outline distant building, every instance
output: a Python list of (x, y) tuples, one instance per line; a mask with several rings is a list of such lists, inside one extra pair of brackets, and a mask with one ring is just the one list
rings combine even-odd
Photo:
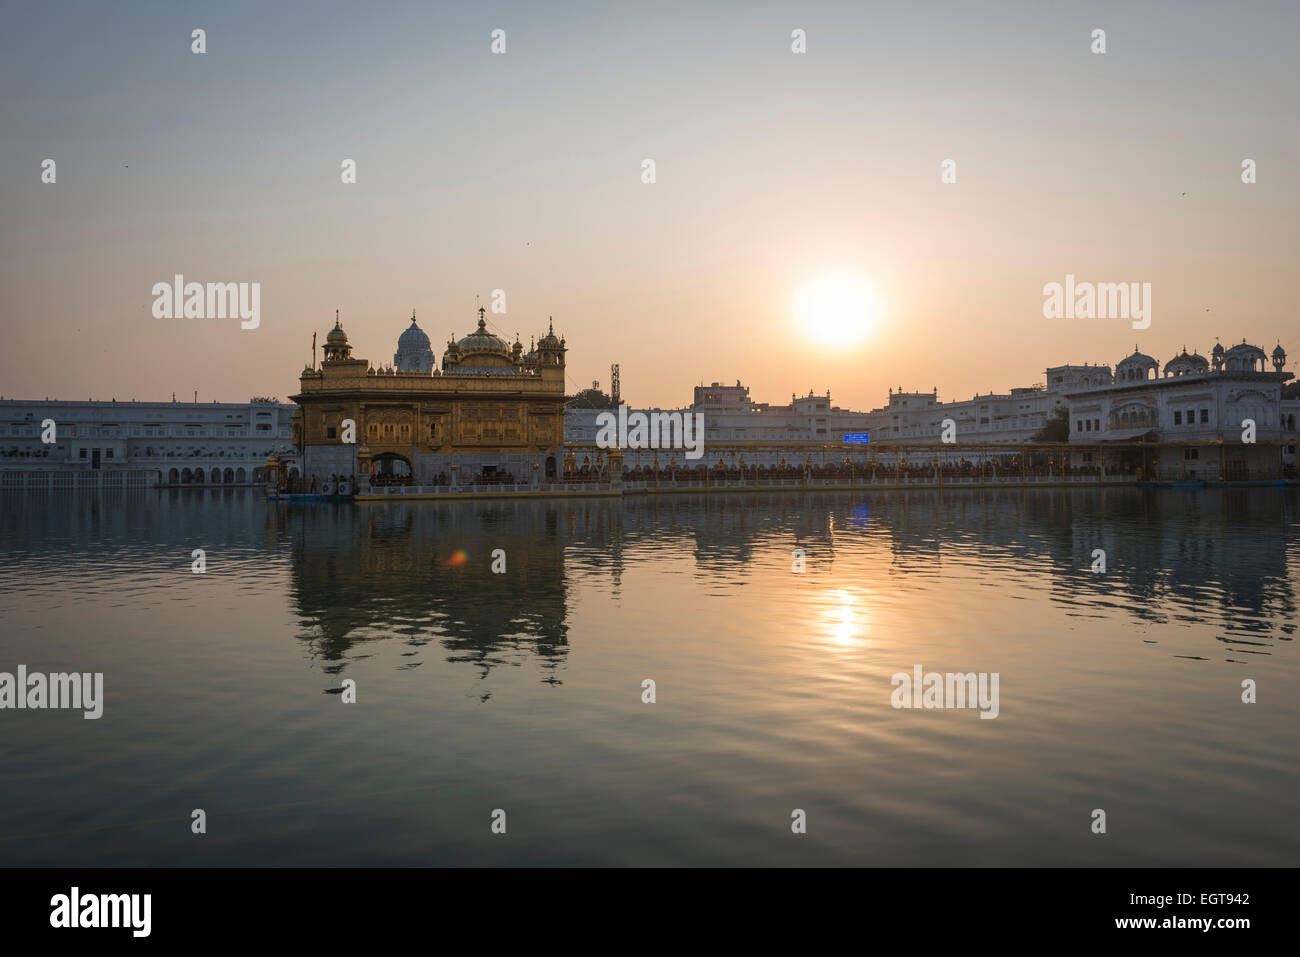
[[(865, 414), (842, 409), (831, 405), (829, 393), (822, 395), (793, 396), (790, 404), (774, 405), (751, 401), (749, 388), (738, 382), (733, 386), (718, 383), (694, 388), (694, 402), (689, 407), (664, 410), (632, 408), (628, 412), (658, 412), (699, 413), (703, 415), (705, 447), (712, 443), (767, 443), (775, 446), (785, 443), (821, 442), (842, 443), (845, 432), (863, 431), (866, 423)], [(577, 445), (593, 445), (598, 430), (597, 418), (603, 410), (592, 403), (571, 402), (564, 413), (566, 442)]]
[(1026, 443), (1046, 425), (1056, 408), (1066, 406), (1066, 396), (1071, 390), (1108, 384), (1112, 379), (1109, 366), (1084, 364), (1053, 367), (1045, 370), (1045, 384), (1013, 388), (1006, 393), (978, 394), (968, 400), (943, 402), (938, 399), (937, 389), (931, 392), (890, 391), (887, 406), (866, 414), (872, 443), (933, 444), (940, 440), (946, 419), (953, 420), (957, 443)]
[(842, 409), (831, 404), (830, 392), (817, 396), (811, 391), (803, 397), (792, 394), (790, 403), (777, 405), (751, 401), (749, 389), (737, 381), (734, 387), (715, 382), (708, 386), (696, 386), (691, 411), (704, 413), (705, 442), (811, 442), (842, 443), (846, 432), (866, 431), (869, 427), (866, 413)]
[[(1230, 479), (1277, 470), (1278, 463), (1295, 465), (1299, 401), (1282, 399), (1282, 387), (1293, 374), (1283, 371), (1287, 355), (1279, 344), (1270, 355), (1244, 341), (1227, 349), (1217, 343), (1209, 359), (1184, 349), (1161, 367), (1156, 359), (1137, 350), (1117, 364), (1113, 382), (1068, 393), (1070, 442), (1082, 445), (1110, 442), (1148, 442), (1179, 443), (1181, 447), (1154, 449), (1148, 463), (1167, 475), (1173, 473), (1190, 478)], [(1243, 441), (1244, 421), (1254, 422), (1254, 444)]]
[[(48, 400), (0, 400), (0, 469), (5, 487), (76, 487), (75, 473), (83, 473), (105, 484), (96, 473), (131, 473), (139, 479), (129, 484), (220, 485), (261, 483), (263, 463), (274, 448), (287, 446), (291, 439), (290, 422), (295, 406), (270, 399), (254, 399), (246, 403), (143, 402), (110, 400), (77, 402)], [(42, 442), (46, 419), (54, 422), (54, 443)], [(20, 473), (50, 472), (43, 485), (40, 476)]]

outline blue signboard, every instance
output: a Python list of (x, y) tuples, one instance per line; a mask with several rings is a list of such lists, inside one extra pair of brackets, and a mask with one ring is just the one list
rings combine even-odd
[(845, 433), (844, 440), (846, 444), (868, 444), (868, 433), (863, 432), (857, 433)]

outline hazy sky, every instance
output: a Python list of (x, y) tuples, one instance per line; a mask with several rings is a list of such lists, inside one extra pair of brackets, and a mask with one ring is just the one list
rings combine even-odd
[[(542, 334), (548, 314), (568, 340), (571, 389), (609, 380), (609, 362), (621, 362), (624, 397), (637, 404), (682, 405), (697, 382), (743, 380), (761, 402), (829, 388), (837, 405), (876, 408), (890, 386), (930, 390), (948, 399), (1040, 381), (1048, 364), (1116, 361), (1138, 344), (1163, 362), (1184, 344), (1206, 354), (1217, 337), (1300, 350), (1294, 314), (1300, 229), (1297, 41), (1300, 3), (807, 2), (765, 3), (160, 3), (7, 3), (0, 41), (0, 392), (6, 397), (243, 399), (294, 392), (315, 330), (322, 340), (338, 308), (357, 355), (387, 364), (413, 307), (440, 357), (447, 338), (473, 329), (475, 296), (506, 290), (508, 313), (491, 317), (501, 333)], [(151, 288), (179, 272), (189, 280), (261, 283), (261, 327), (245, 332), (236, 320), (154, 319)], [(1125, 319), (1044, 319), (1042, 287), (1070, 273), (1082, 280), (1152, 283), (1152, 326), (1136, 332)], [(870, 278), (880, 312), (859, 342), (791, 312), (792, 293), (837, 273)], [(1257, 184), (1241, 183), (1242, 159), (1258, 162)], [(207, 53), (191, 53), (192, 29), (206, 29)], [(957, 183), (940, 183), (941, 162), (956, 160)], [(57, 161), (57, 183), (41, 183), (43, 159)], [(341, 162), (356, 160), (357, 183), (341, 183)], [(807, 53), (791, 53), (793, 29), (806, 30)], [(1106, 54), (1090, 52), (1094, 28), (1106, 30)], [(492, 55), (490, 33), (505, 30), (506, 54)], [(656, 161), (656, 183), (642, 183), (642, 160)]]

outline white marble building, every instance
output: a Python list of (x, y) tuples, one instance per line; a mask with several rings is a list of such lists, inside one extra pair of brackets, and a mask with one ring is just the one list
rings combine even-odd
[[(659, 412), (696, 413), (703, 414), (705, 459), (710, 445), (736, 446), (770, 444), (774, 449), (766, 451), (755, 448), (746, 459), (752, 464), (776, 465), (787, 456), (779, 448), (784, 445), (813, 442), (838, 445), (843, 443), (845, 433), (867, 431), (867, 414), (832, 406), (829, 393), (821, 395), (792, 396), (789, 404), (775, 405), (751, 401), (749, 388), (738, 382), (734, 386), (715, 383), (694, 387), (694, 401), (689, 407), (672, 409), (629, 409), (629, 414)], [(565, 442), (572, 446), (594, 445), (598, 429), (597, 420), (603, 409), (567, 408), (565, 414)], [(654, 456), (654, 450), (629, 450), (626, 466), (649, 465)], [(659, 457), (665, 465), (674, 454), (670, 450)], [(675, 456), (680, 463), (683, 457), (679, 450)]]
[[(102, 473), (130, 473), (133, 485), (227, 485), (260, 483), (265, 460), (272, 450), (287, 447), (291, 440), (290, 422), (295, 406), (268, 399), (255, 399), (245, 403), (26, 400), (0, 399), (0, 471), (3, 487), (43, 487), (35, 473), (49, 473), (48, 487), (64, 487), (68, 475)], [(54, 442), (43, 442), (47, 421), (52, 421)]]
[(1066, 395), (1073, 390), (1091, 388), (1109, 384), (1112, 378), (1109, 366), (1084, 364), (1053, 367), (1045, 370), (1045, 383), (1011, 389), (1008, 393), (977, 394), (970, 399), (946, 402), (939, 400), (937, 389), (930, 392), (907, 392), (891, 389), (886, 406), (864, 413), (854, 413), (862, 423), (861, 430), (869, 432), (871, 444), (933, 444), (940, 441), (946, 419), (953, 420), (956, 444), (977, 443), (1024, 443), (1046, 425), (1055, 408), (1066, 405)]
[[(1137, 350), (1118, 363), (1113, 383), (1068, 393), (1071, 444), (1094, 445), (1109, 442), (1178, 443), (1177, 447), (1157, 447), (1146, 461), (1163, 478), (1226, 479), (1269, 476), (1282, 464), (1294, 464), (1300, 400), (1282, 400), (1282, 387), (1293, 375), (1284, 371), (1287, 355), (1279, 344), (1270, 354), (1244, 341), (1229, 348), (1216, 344), (1209, 359), (1184, 349), (1161, 367), (1156, 359)], [(1244, 439), (1246, 421), (1254, 422), (1254, 444)]]

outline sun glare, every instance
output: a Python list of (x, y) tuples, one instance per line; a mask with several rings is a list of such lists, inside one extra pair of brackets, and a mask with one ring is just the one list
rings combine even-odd
[(813, 333), (847, 345), (861, 341), (873, 330), (878, 318), (878, 308), (874, 293), (869, 284), (861, 278), (847, 275), (836, 275), (824, 277), (795, 292), (793, 299), (794, 314), (804, 332)]

